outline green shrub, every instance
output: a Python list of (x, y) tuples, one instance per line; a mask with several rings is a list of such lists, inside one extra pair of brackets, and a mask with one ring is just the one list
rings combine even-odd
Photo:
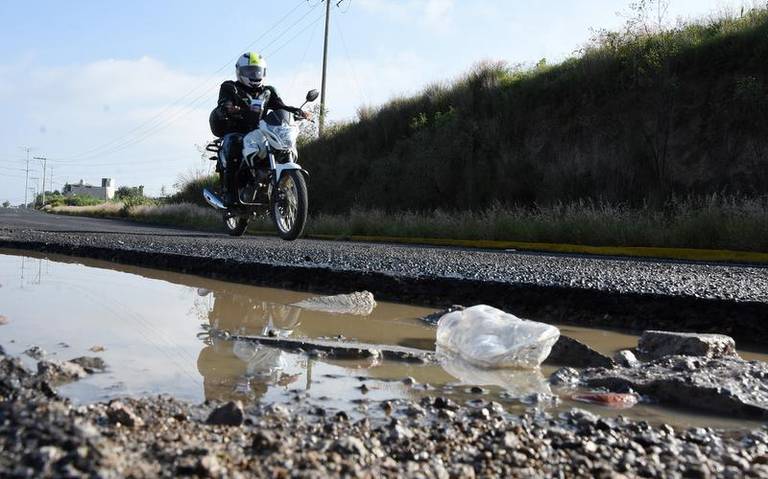
[(195, 204), (201, 206), (207, 205), (202, 195), (203, 189), (207, 188), (213, 190), (219, 190), (219, 181), (218, 174), (197, 176), (190, 179), (182, 180), (178, 186), (179, 191), (167, 198), (167, 203), (184, 203)]

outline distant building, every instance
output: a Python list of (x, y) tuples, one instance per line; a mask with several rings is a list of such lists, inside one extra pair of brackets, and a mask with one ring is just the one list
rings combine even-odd
[(65, 196), (91, 196), (98, 199), (107, 200), (113, 199), (115, 195), (115, 191), (114, 180), (111, 178), (102, 178), (100, 187), (84, 183), (82, 179), (76, 184), (65, 184), (62, 193)]

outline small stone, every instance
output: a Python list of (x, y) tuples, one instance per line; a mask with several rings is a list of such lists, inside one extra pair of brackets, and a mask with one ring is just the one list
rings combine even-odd
[(467, 391), (473, 394), (485, 394), (487, 391), (481, 387), (477, 386), (473, 386)]
[(505, 433), (503, 443), (505, 448), (510, 449), (517, 449), (520, 444), (520, 440), (518, 438), (517, 434), (510, 432)]
[(390, 439), (396, 441), (409, 440), (413, 438), (414, 434), (412, 430), (400, 424), (396, 424), (392, 429), (390, 435)]
[(89, 347), (89, 351), (96, 353), (103, 352), (105, 351), (105, 348), (103, 346), (99, 345), (95, 345), (90, 348)]
[(617, 352), (614, 354), (613, 359), (618, 366), (629, 368), (639, 366), (640, 362), (632, 351), (626, 349)]
[(48, 353), (39, 346), (35, 345), (26, 350), (22, 353), (34, 359), (39, 360), (46, 356)]
[(560, 400), (558, 396), (546, 393), (538, 392), (527, 395), (519, 400), (524, 404), (538, 406), (536, 405), (551, 406), (555, 406), (559, 404)]
[(434, 399), (431, 405), (437, 409), (447, 409), (454, 410), (458, 409), (459, 405), (450, 399), (440, 396), (434, 398)]
[(406, 410), (406, 414), (410, 417), (418, 417), (423, 416), (425, 415), (425, 411), (423, 407), (422, 407), (417, 404), (411, 404)]
[(280, 443), (274, 432), (266, 430), (260, 430), (255, 433), (253, 438), (252, 445), (255, 452), (263, 455), (278, 451), (280, 447)]
[(476, 476), (474, 468), (468, 464), (462, 464), (451, 467), (453, 468), (450, 471), (450, 477), (452, 478), (471, 479), (475, 479)]
[(410, 386), (417, 384), (417, 381), (412, 377), (404, 377), (401, 382), (405, 385)]
[(9, 323), (9, 322), (8, 318), (2, 315), (0, 315), (0, 325), (5, 325)]
[(83, 356), (70, 360), (70, 362), (80, 365), (87, 373), (92, 374), (96, 372), (102, 372), (106, 370), (107, 366), (105, 362), (102, 358), (96, 357), (89, 357)]
[(349, 420), (349, 417), (347, 413), (343, 411), (338, 411), (334, 416), (335, 420), (339, 422), (345, 422)]
[(107, 411), (107, 415), (110, 421), (114, 424), (120, 424), (130, 428), (142, 426), (144, 424), (143, 420), (134, 413), (132, 409), (124, 404), (120, 401), (112, 401), (109, 405)]
[[(273, 404), (267, 408), (268, 412), (275, 416), (283, 418), (287, 418), (290, 416), (290, 412), (287, 407), (279, 404)], [(240, 407), (242, 410), (242, 403)]]
[(213, 410), (208, 417), (206, 421), (207, 424), (216, 425), (239, 426), (243, 424), (244, 418), (243, 404), (239, 401), (231, 401)]
[(216, 477), (220, 475), (221, 471), (221, 467), (219, 462), (216, 456), (211, 455), (207, 455), (199, 459), (199, 471), (203, 473), (202, 475), (210, 477)]
[(578, 383), (580, 374), (578, 370), (570, 367), (564, 367), (559, 369), (552, 374), (549, 379), (550, 384), (554, 385), (563, 386), (570, 386), (574, 385)]
[(348, 436), (342, 438), (335, 442), (333, 449), (338, 452), (347, 455), (352, 454), (362, 456), (367, 456), (368, 451), (363, 442), (363, 441), (358, 438), (352, 436)]

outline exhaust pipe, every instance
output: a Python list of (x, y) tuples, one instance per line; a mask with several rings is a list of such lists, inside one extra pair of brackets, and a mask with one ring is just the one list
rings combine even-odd
[(211, 206), (217, 209), (221, 210), (225, 210), (227, 209), (220, 198), (212, 192), (207, 189), (203, 189), (203, 196), (206, 202)]

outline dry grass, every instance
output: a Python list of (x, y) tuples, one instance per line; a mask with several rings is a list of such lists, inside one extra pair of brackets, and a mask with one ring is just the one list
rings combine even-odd
[(101, 204), (86, 206), (47, 206), (42, 209), (45, 211), (55, 214), (78, 216), (109, 217), (120, 217), (124, 206), (122, 202), (106, 202)]

